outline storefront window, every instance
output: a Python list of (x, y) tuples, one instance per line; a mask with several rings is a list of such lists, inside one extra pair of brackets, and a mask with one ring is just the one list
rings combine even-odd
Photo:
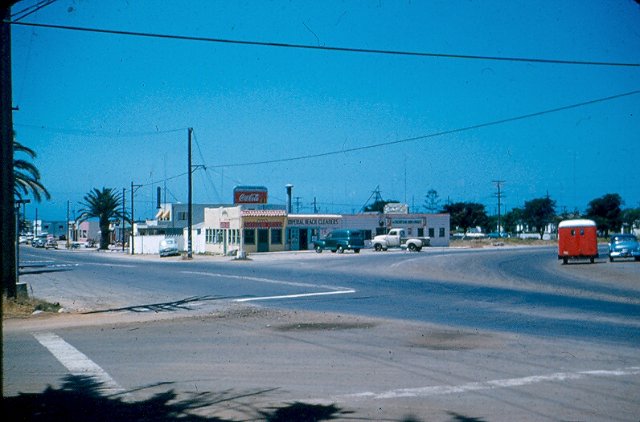
[(434, 238), (435, 236), (435, 229), (433, 228), (429, 228), (428, 231), (428, 235), (430, 238)]
[(205, 241), (208, 245), (209, 244), (213, 243), (214, 237), (213, 232), (214, 234), (214, 230), (212, 229), (205, 229)]
[(230, 232), (230, 244), (239, 244), (239, 230), (237, 229), (231, 229)]
[(282, 229), (272, 229), (271, 232), (271, 244), (282, 244)]
[(442, 226), (439, 230), (439, 237), (445, 237), (445, 228), (443, 227)]
[(255, 234), (255, 230), (253, 229), (245, 229), (244, 232), (244, 243), (248, 245), (255, 245), (256, 241)]

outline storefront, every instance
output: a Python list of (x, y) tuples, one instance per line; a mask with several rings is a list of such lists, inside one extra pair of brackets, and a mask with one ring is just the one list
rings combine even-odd
[(333, 214), (290, 214), (287, 219), (287, 246), (289, 250), (304, 250), (313, 249), (313, 242), (324, 236), (332, 230), (340, 228), (342, 216)]
[(254, 252), (285, 251), (284, 233), (286, 222), (286, 210), (242, 210), (242, 224), (243, 230), (242, 234), (244, 246), (244, 250), (248, 253)]
[(286, 212), (282, 210), (245, 210), (241, 206), (231, 207), (210, 208), (205, 210), (205, 221), (204, 225), (205, 235), (205, 252), (213, 254), (234, 255), (239, 251), (246, 253), (277, 251), (285, 251), (284, 233), (286, 222)]

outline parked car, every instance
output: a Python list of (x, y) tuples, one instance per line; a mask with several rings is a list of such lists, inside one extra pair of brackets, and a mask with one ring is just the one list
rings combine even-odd
[(491, 239), (505, 238), (509, 238), (510, 237), (508, 233), (504, 232), (492, 232), (487, 234), (487, 237)]
[(640, 244), (637, 238), (632, 234), (615, 234), (610, 237), (609, 248), (609, 259), (612, 263), (615, 258), (633, 258), (637, 261), (640, 261)]
[(50, 239), (47, 239), (44, 245), (45, 249), (54, 248), (54, 249), (58, 249), (58, 245), (57, 241), (53, 238), (48, 238)]
[(359, 253), (362, 248), (364, 248), (364, 235), (362, 231), (356, 230), (336, 230), (331, 232), (324, 238), (314, 242), (314, 249), (319, 253), (326, 249), (335, 252), (342, 253), (346, 250), (353, 250), (355, 253)]
[(160, 243), (159, 249), (159, 253), (160, 257), (163, 257), (175, 255), (179, 255), (180, 253), (177, 244), (176, 240), (172, 238), (164, 238)]
[(46, 238), (39, 237), (35, 237), (32, 241), (31, 243), (32, 247), (39, 248), (44, 248), (46, 243)]

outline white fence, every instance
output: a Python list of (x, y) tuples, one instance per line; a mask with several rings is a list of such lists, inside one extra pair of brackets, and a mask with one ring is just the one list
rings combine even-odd
[(175, 236), (155, 235), (136, 235), (134, 238), (134, 249), (135, 254), (159, 254), (159, 248), (160, 242), (166, 238), (172, 238), (176, 239), (177, 244), (180, 251), (184, 251), (184, 241), (183, 236), (179, 235)]

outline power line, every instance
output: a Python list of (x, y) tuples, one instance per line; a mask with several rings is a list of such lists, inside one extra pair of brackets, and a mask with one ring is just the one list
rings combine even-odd
[(476, 60), (516, 62), (551, 64), (600, 66), (627, 67), (640, 67), (640, 63), (569, 60), (536, 58), (518, 57), (507, 57), (480, 55), (467, 55), (459, 54), (390, 50), (311, 45), (274, 42), (227, 39), (210, 37), (202, 37), (118, 30), (82, 27), (37, 23), (9, 21), (8, 24), (35, 27), (115, 35), (190, 41), (241, 45), (283, 48), (315, 50), (340, 52), (405, 56)]
[(587, 101), (570, 105), (522, 115), (478, 124), (431, 134), (397, 140), (358, 147), (350, 148), (327, 152), (294, 157), (253, 162), (215, 165), (210, 167), (214, 168), (229, 167), (238, 167), (269, 164), (302, 160), (316, 158), (383, 147), (433, 138), (498, 125), (531, 118), (599, 103), (639, 94), (640, 90), (635, 90), (629, 92)]
[(164, 130), (137, 132), (125, 132), (117, 131), (119, 132), (102, 131), (79, 129), (57, 128), (37, 125), (25, 124), (14, 124), (14, 126), (18, 127), (41, 130), (49, 132), (69, 135), (88, 136), (112, 138), (119, 138), (150, 136), (173, 133), (180, 132), (185, 130), (188, 128), (179, 128)]
[(17, 21), (25, 18), (30, 15), (47, 6), (53, 3), (58, 0), (42, 0), (36, 4), (28, 7), (18, 12), (14, 13), (11, 17), (13, 21)]

